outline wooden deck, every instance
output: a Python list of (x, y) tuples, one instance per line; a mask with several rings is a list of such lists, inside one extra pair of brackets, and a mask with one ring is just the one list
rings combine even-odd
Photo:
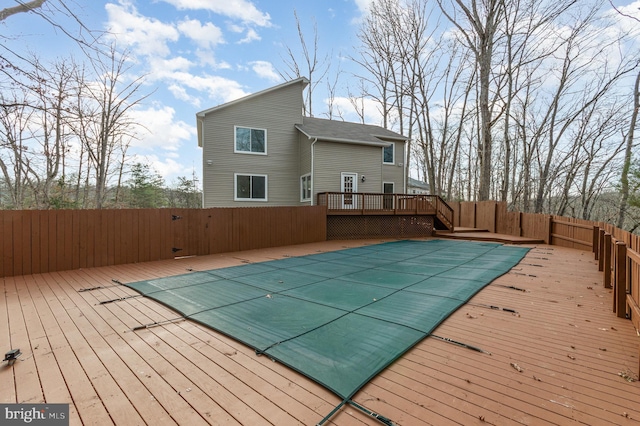
[(544, 240), (533, 238), (509, 235), (490, 232), (486, 229), (470, 228), (464, 228), (456, 227), (453, 232), (445, 231), (435, 231), (435, 236), (441, 238), (466, 240), (475, 241), (479, 241), (498, 242), (506, 244), (515, 244), (528, 245), (543, 244)]
[[(71, 424), (162, 425), (178, 424), (315, 425), (339, 403), (339, 398), (310, 380), (228, 338), (190, 321), (177, 321), (132, 332), (135, 326), (177, 318), (176, 313), (153, 301), (138, 296), (103, 305), (99, 302), (137, 294), (111, 280), (126, 282), (183, 273), (188, 269), (200, 270), (358, 246), (370, 241), (329, 242), (127, 265), (12, 277), (0, 279), (0, 351), (19, 347), (24, 355), (12, 366), (0, 364), (0, 403), (27, 402), (71, 403)], [(441, 325), (434, 334), (481, 348), (491, 356), (432, 338), (425, 339), (369, 383), (353, 399), (399, 425), (495, 425), (640, 424), (640, 382), (628, 382), (623, 376), (637, 379), (639, 339), (630, 321), (618, 318), (611, 312), (612, 294), (603, 287), (592, 253), (539, 244), (510, 272), (489, 285)], [(340, 425), (376, 425), (381, 423), (346, 405), (327, 424)], [(99, 285), (102, 289), (79, 292)], [(508, 308), (516, 313), (489, 307)]]

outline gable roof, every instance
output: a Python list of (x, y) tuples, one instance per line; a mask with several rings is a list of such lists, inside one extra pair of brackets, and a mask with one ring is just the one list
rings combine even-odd
[(429, 190), (430, 189), (429, 185), (426, 182), (414, 179), (414, 178), (409, 177), (408, 182), (408, 186)]
[(406, 141), (408, 138), (402, 135), (379, 126), (348, 122), (310, 117), (303, 117), (303, 123), (294, 125), (297, 129), (310, 139), (315, 139), (332, 142), (359, 144), (384, 147), (389, 145), (390, 141)]
[(265, 94), (274, 91), (296, 84), (302, 84), (302, 90), (309, 83), (308, 79), (304, 77), (300, 77), (300, 78), (286, 82), (282, 84), (268, 88), (264, 90), (254, 93), (232, 101), (195, 113), (197, 117), (204, 117), (208, 114), (215, 111), (246, 101)]

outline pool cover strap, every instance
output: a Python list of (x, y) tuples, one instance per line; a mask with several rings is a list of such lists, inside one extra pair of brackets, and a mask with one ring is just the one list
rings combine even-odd
[(319, 422), (318, 422), (316, 426), (321, 426), (333, 416), (340, 408), (346, 404), (348, 404), (354, 407), (369, 416), (377, 420), (381, 423), (388, 426), (394, 426), (394, 423), (389, 419), (364, 407), (357, 403), (349, 399), (350, 400), (344, 400), (339, 404), (326, 416)]
[(383, 369), (432, 332), (445, 319), (491, 281), (507, 272), (525, 256), (529, 249), (492, 243), (449, 240), (397, 241), (342, 250), (199, 272), (126, 284), (139, 292), (172, 308), (185, 317), (217, 330), (288, 366), (321, 384), (347, 402), (364, 385)]

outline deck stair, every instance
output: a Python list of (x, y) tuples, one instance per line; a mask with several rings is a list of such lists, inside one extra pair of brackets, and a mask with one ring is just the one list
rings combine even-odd
[(470, 240), (479, 241), (483, 241), (500, 242), (510, 244), (544, 244), (544, 241), (540, 239), (509, 235), (490, 232), (486, 229), (478, 228), (458, 227), (454, 227), (453, 232), (447, 231), (436, 230), (434, 236), (441, 238)]

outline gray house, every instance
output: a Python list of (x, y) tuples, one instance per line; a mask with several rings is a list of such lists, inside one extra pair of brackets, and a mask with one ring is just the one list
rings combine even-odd
[(291, 205), (315, 204), (317, 193), (326, 192), (406, 193), (405, 175), (406, 137), (378, 126), (315, 118), (303, 116), (303, 90), (309, 82), (303, 77), (197, 113), (198, 144), (203, 150), (203, 187), (204, 207)]

